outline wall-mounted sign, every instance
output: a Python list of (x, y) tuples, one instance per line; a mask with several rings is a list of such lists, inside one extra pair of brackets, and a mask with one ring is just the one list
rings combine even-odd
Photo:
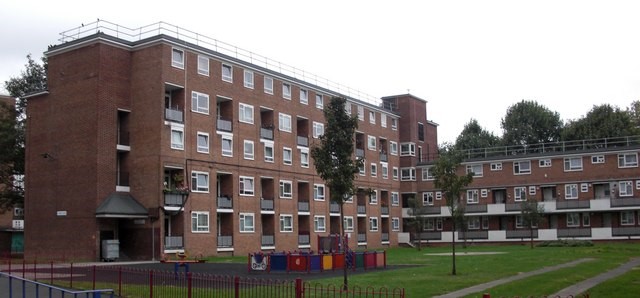
[(61, 211), (57, 211), (56, 214), (56, 215), (60, 217), (65, 216), (67, 216), (67, 211), (65, 210)]

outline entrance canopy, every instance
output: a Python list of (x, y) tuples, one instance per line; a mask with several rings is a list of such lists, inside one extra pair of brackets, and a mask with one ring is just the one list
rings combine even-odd
[(114, 192), (107, 197), (96, 209), (96, 217), (101, 218), (145, 218), (149, 217), (148, 210), (128, 193), (118, 192)]

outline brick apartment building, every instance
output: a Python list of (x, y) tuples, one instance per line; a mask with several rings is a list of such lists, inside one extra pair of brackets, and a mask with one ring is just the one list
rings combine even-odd
[[(347, 112), (360, 117), (354, 155), (366, 159), (356, 183), (361, 191), (345, 205), (345, 224), (352, 248), (386, 248), (410, 241), (403, 219), (407, 217), (407, 197), (423, 196), (429, 228), (420, 235), (425, 242), (447, 242), (447, 210), (428, 174), (437, 150), (437, 125), (428, 119), (426, 101), (407, 93), (373, 100), (299, 70), (203, 36), (162, 23), (131, 30), (101, 20), (85, 32), (79, 29), (64, 33), (61, 43), (48, 49), (48, 90), (29, 97), (27, 142), (25, 255), (47, 257), (70, 255), (80, 259), (101, 259), (103, 240), (117, 239), (121, 258), (156, 259), (165, 254), (186, 251), (188, 255), (244, 254), (257, 251), (316, 250), (318, 237), (339, 233), (339, 209), (328, 201), (329, 191), (316, 173), (309, 151), (324, 130), (323, 106), (334, 96), (347, 97)], [(558, 151), (516, 155), (472, 155), (464, 164), (478, 176), (469, 190), (469, 232), (461, 236), (474, 241), (511, 241), (522, 229), (518, 225), (518, 195), (525, 191), (549, 206), (548, 222), (539, 228), (538, 239), (561, 238), (566, 232), (593, 230), (588, 239), (624, 225), (624, 237), (610, 234), (603, 238), (622, 239), (638, 236), (636, 220), (630, 226), (628, 216), (637, 217), (638, 199), (616, 191), (622, 183), (638, 189), (637, 144), (618, 143), (615, 148), (602, 146), (586, 151)], [(585, 167), (563, 170), (563, 165), (581, 156)], [(578, 186), (578, 196), (565, 199), (565, 184)], [(575, 220), (574, 212), (580, 217), (580, 229), (562, 223)]]

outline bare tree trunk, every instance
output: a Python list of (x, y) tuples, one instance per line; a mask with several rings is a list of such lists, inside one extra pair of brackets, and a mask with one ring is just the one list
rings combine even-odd
[(455, 235), (456, 227), (455, 220), (453, 220), (452, 237), (452, 275), (456, 275), (456, 259), (455, 240)]
[(343, 290), (346, 291), (348, 290), (347, 265), (348, 241), (345, 233), (344, 224), (344, 212), (343, 208), (344, 202), (341, 202), (340, 207), (340, 224), (341, 228), (340, 241), (342, 241), (343, 257)]
[(534, 244), (533, 238), (534, 240), (533, 233), (533, 226), (530, 225), (530, 246), (532, 250), (534, 247), (533, 243)]

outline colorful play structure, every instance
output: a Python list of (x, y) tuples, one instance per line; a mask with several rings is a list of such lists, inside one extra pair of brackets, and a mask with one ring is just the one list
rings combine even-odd
[(261, 252), (251, 253), (248, 256), (248, 272), (305, 272), (309, 273), (314, 272), (331, 271), (346, 268), (352, 270), (362, 269), (367, 270), (381, 268), (386, 268), (386, 251), (353, 251), (347, 249), (346, 254), (340, 248), (338, 235), (331, 235), (318, 238), (318, 254), (312, 251), (306, 252), (275, 252), (265, 253)]

